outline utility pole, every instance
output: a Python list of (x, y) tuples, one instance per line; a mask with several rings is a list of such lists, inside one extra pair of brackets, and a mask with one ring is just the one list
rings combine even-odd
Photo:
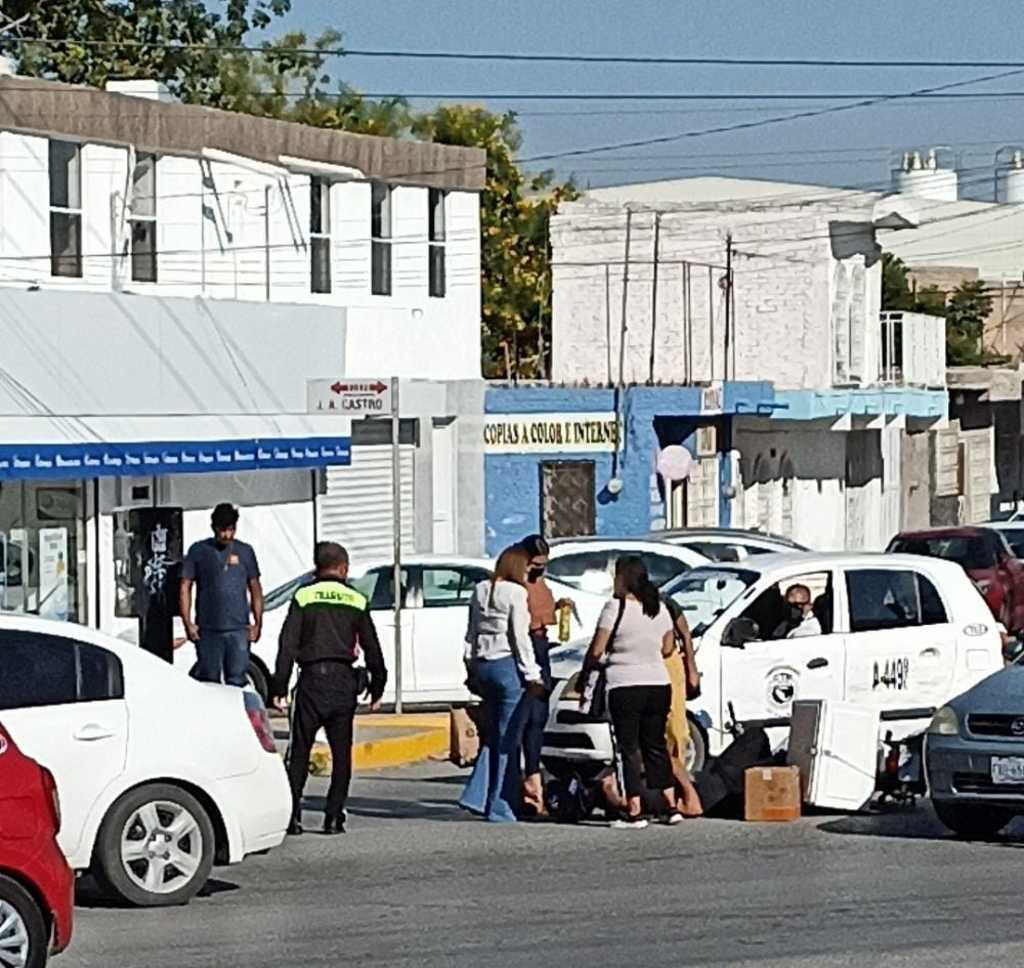
[(654, 380), (656, 349), (657, 304), (658, 288), (659, 253), (660, 237), (660, 228), (661, 212), (656, 212), (654, 216), (653, 237), (653, 255), (651, 323), (651, 337), (649, 361), (649, 381), (653, 384)]
[(726, 240), (726, 273), (725, 296), (725, 323), (723, 375), (724, 379), (728, 379), (729, 362), (731, 339), (731, 334), (733, 322), (732, 299), (732, 266), (733, 240), (730, 232)]

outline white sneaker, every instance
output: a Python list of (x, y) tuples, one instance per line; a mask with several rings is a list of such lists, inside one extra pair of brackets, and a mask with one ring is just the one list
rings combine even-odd
[(648, 821), (642, 817), (636, 818), (621, 818), (614, 821), (610, 825), (613, 829), (626, 830), (641, 830), (648, 827)]
[(674, 826), (682, 823), (684, 819), (681, 813), (677, 811), (673, 811), (664, 815), (662, 821), (665, 825)]

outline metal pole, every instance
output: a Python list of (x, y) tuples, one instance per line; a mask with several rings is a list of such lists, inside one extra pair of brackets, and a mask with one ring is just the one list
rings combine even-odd
[(732, 319), (732, 237), (730, 232), (727, 236), (726, 245), (726, 277), (725, 300), (725, 323), (724, 346), (724, 371), (723, 378), (727, 380), (729, 376), (729, 361)]
[(613, 372), (612, 349), (611, 297), (610, 294), (610, 266), (607, 262), (604, 267), (605, 271), (605, 303), (606, 327), (607, 371), (607, 377), (609, 386), (613, 385), (614, 379)]
[(660, 239), (660, 223), (661, 217), (660, 213), (655, 213), (653, 229), (653, 252), (651, 324), (651, 338), (649, 362), (649, 380), (653, 385), (654, 381), (656, 350), (656, 335), (657, 311), (659, 255)]
[(628, 208), (626, 214), (625, 239), (625, 248), (623, 268), (622, 313), (620, 335), (618, 385), (620, 389), (624, 386), (625, 345), (628, 329), (628, 291), (630, 252), (632, 211)]
[(396, 376), (391, 379), (392, 411), (392, 478), (393, 500), (392, 514), (393, 534), (394, 641), (395, 647), (395, 713), (402, 713), (402, 681), (403, 677), (402, 646), (402, 600), (403, 596), (401, 558), (401, 482), (400, 449), (399, 381)]
[(268, 184), (265, 188), (265, 224), (264, 228), (265, 270), (265, 297), (268, 303), (271, 299), (271, 259), (270, 236), (270, 198), (271, 188)]

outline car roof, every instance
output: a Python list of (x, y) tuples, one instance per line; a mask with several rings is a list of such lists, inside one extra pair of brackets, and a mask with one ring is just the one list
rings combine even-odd
[(900, 532), (892, 540), (900, 540), (915, 539), (922, 540), (932, 538), (974, 537), (992, 529), (986, 524), (981, 525), (959, 526), (932, 528), (915, 531)]
[(801, 547), (798, 543), (786, 537), (765, 532), (750, 529), (728, 528), (684, 528), (680, 529), (670, 529), (658, 532), (650, 532), (649, 537), (657, 541), (660, 535), (667, 539), (683, 538), (692, 538), (700, 540), (727, 542), (731, 540), (738, 540), (759, 541), (771, 544), (781, 544), (795, 549)]
[(596, 536), (586, 536), (581, 538), (558, 539), (550, 543), (552, 552), (559, 552), (579, 546), (579, 550), (594, 549), (598, 550), (605, 549), (610, 551), (627, 550), (659, 554), (692, 564), (710, 561), (706, 556), (695, 550), (668, 542), (644, 538), (612, 538)]
[(1024, 530), (1024, 520), (994, 521), (985, 522), (979, 525), (979, 527), (996, 530)]
[[(431, 554), (419, 554), (401, 555), (401, 565), (409, 566), (449, 565), (467, 567), (478, 567), (488, 570), (493, 569), (495, 560), (491, 559), (457, 555)], [(361, 559), (357, 556), (353, 556), (352, 570), (361, 574), (374, 568), (389, 567), (393, 564), (393, 559), (378, 556), (373, 558)]]
[(783, 552), (762, 555), (740, 562), (712, 562), (708, 565), (714, 570), (751, 571), (761, 573), (778, 570), (796, 571), (809, 573), (837, 568), (874, 567), (896, 568), (902, 567), (939, 572), (967, 577), (960, 564), (942, 559), (911, 554), (875, 552)]
[(23, 631), (67, 638), (77, 641), (96, 645), (118, 654), (119, 657), (137, 655), (144, 652), (136, 643), (127, 641), (93, 628), (64, 620), (40, 617), (33, 615), (20, 613), (16, 614), (9, 613), (0, 616), (0, 630)]

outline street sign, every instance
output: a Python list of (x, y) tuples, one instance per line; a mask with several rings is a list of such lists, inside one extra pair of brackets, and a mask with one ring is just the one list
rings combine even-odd
[(312, 413), (325, 413), (334, 412), (345, 416), (356, 417), (389, 416), (393, 413), (393, 398), (391, 381), (378, 378), (365, 379), (346, 377), (337, 379), (316, 379), (307, 381), (307, 412)]

